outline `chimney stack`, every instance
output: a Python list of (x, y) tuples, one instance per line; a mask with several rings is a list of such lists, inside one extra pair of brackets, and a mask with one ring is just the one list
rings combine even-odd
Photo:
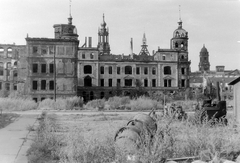
[(88, 42), (89, 40), (88, 45), (88, 47), (91, 48), (92, 46), (92, 37), (88, 37)]

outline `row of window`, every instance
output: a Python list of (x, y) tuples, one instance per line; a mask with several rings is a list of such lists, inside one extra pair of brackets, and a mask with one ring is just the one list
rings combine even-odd
[(47, 87), (48, 89), (49, 90), (54, 90), (54, 80), (52, 80), (48, 81), (48, 87), (47, 86), (47, 80), (41, 80), (40, 82), (37, 80), (33, 80), (32, 83), (32, 90), (38, 90), (38, 86), (40, 83), (40, 89), (43, 90), (47, 90)]
[[(12, 58), (12, 48), (7, 48), (7, 56), (5, 57), (9, 58)], [(4, 48), (0, 47), (0, 55), (2, 52), (3, 54), (5, 50), (4, 49)]]
[[(35, 64), (32, 64), (32, 73), (38, 73), (39, 71), (39, 69), (38, 71), (39, 67), (37, 63), (33, 63)], [(43, 73), (47, 73), (47, 64), (40, 64), (41, 69), (40, 72)], [(54, 65), (55, 64), (51, 63), (49, 65), (49, 73), (54, 73)]]
[[(92, 53), (94, 52), (90, 53), (90, 59), (93, 59), (94, 57), (94, 53)], [(84, 53), (82, 53), (82, 59), (86, 59), (86, 54)]]
[[(133, 79), (124, 79), (124, 86), (133, 86)], [(144, 87), (148, 87), (149, 86), (148, 79), (144, 79), (143, 87), (144, 85)], [(105, 86), (105, 79), (101, 79), (100, 82), (100, 86), (103, 87)], [(108, 86), (111, 87), (112, 87), (112, 83), (113, 81), (112, 79), (108, 79)], [(150, 86), (155, 87), (156, 87), (156, 79), (152, 79), (152, 85)], [(117, 79), (117, 86), (121, 86), (121, 79)], [(141, 86), (138, 84), (137, 83), (141, 83), (139, 79), (136, 79), (136, 83), (135, 83), (137, 86)]]
[[(5, 90), (9, 91), (10, 89), (10, 83), (5, 83)], [(2, 90), (4, 86), (2, 85), (4, 85), (1, 81), (0, 84), (0, 90)], [(17, 90), (17, 84), (14, 84), (13, 86), (13, 90)]]

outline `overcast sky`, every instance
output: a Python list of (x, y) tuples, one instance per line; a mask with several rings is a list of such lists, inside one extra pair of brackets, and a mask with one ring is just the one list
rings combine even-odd
[[(229, 70), (240, 69), (240, 40), (240, 0), (72, 0), (72, 9), (73, 24), (77, 27), (81, 46), (84, 42), (84, 37), (92, 37), (93, 41), (93, 46), (97, 45), (98, 37), (97, 33), (101, 23), (103, 12), (105, 15), (105, 19), (110, 32), (110, 45), (112, 54), (123, 54), (128, 55), (130, 52), (130, 38), (133, 38), (134, 53), (139, 53), (141, 48), (143, 33), (146, 33), (148, 49), (151, 54), (153, 50), (157, 50), (159, 45), (162, 48), (170, 48), (170, 40), (173, 36), (173, 31), (178, 28), (179, 12), (179, 5), (181, 5), (181, 18), (183, 22), (183, 28), (188, 31), (189, 41), (189, 58), (191, 61), (191, 70), (194, 71), (198, 70), (199, 58), (199, 53), (204, 43), (209, 52), (210, 58), (211, 70), (215, 70), (215, 65), (225, 65), (225, 69)], [(16, 43), (18, 45), (26, 45), (25, 39), (27, 34), (31, 37), (41, 37), (54, 38), (53, 24), (66, 23), (69, 16), (69, 0), (0, 0), (0, 44)]]

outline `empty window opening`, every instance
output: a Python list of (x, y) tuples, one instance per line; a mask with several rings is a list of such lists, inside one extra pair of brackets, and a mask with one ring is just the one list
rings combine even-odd
[(46, 90), (46, 80), (41, 80), (41, 90)]
[(38, 86), (38, 81), (34, 80), (36, 81), (32, 81), (32, 88), (33, 90), (37, 90)]
[(178, 47), (178, 43), (176, 41), (175, 46), (177, 49)]
[(182, 79), (181, 82), (181, 87), (185, 87), (185, 79)]
[(14, 63), (14, 66), (17, 66), (18, 64), (16, 60)]
[(0, 82), (0, 90), (2, 90), (2, 82)]
[(12, 57), (12, 48), (8, 48), (7, 51), (7, 57), (10, 58)]
[(152, 87), (156, 87), (156, 79), (152, 79)]
[(144, 73), (145, 75), (148, 74), (148, 68), (146, 67), (144, 67)]
[(132, 79), (125, 79), (125, 86), (132, 86)]
[(132, 67), (130, 66), (126, 66), (125, 69), (125, 74), (132, 74)]
[(14, 90), (17, 90), (17, 84), (14, 84), (13, 87)]
[(87, 87), (91, 87), (92, 85), (92, 78), (90, 76), (86, 76), (84, 79), (84, 86)]
[(46, 64), (41, 64), (41, 73), (46, 73)]
[(121, 79), (117, 79), (117, 86), (119, 86), (120, 88), (121, 84)]
[(148, 87), (148, 79), (144, 79), (144, 87)]
[(164, 74), (167, 75), (171, 75), (171, 67), (169, 66), (165, 66), (164, 69)]
[(90, 58), (93, 59), (94, 53), (90, 53)]
[(156, 68), (154, 66), (152, 69), (152, 75), (156, 75)]
[(109, 66), (109, 74), (112, 74), (112, 66)]
[(181, 43), (181, 48), (185, 47), (184, 46), (184, 43)]
[(4, 52), (4, 48), (0, 47), (0, 53), (3, 53)]
[(162, 57), (162, 60), (166, 60), (166, 56), (164, 54)]
[(112, 87), (112, 79), (109, 79), (109, 87)]
[(104, 74), (104, 67), (102, 65), (100, 68), (101, 74)]
[(185, 68), (181, 68), (181, 71), (184, 76), (185, 73)]
[(18, 75), (19, 74), (15, 71), (13, 75), (15, 76), (13, 77), (17, 77)]
[(34, 73), (38, 73), (38, 64), (34, 64), (36, 63), (32, 64), (32, 72)]
[(49, 82), (49, 90), (54, 90), (54, 82), (55, 81), (51, 80)]
[(117, 67), (117, 74), (121, 74), (120, 73), (121, 68), (119, 67)]
[(42, 47), (41, 51), (43, 52), (40, 52), (44, 55), (45, 54), (47, 54), (47, 48), (46, 47)]
[(50, 73), (54, 73), (54, 65), (55, 64), (51, 63), (49, 65), (49, 71)]
[(82, 59), (85, 59), (85, 53), (82, 53)]
[(165, 79), (164, 82), (164, 87), (171, 87), (171, 79)]
[(84, 66), (84, 74), (92, 74), (92, 66), (88, 65)]
[(136, 74), (139, 75), (140, 73), (140, 67), (136, 67)]
[(4, 69), (3, 64), (4, 63), (0, 62), (0, 76), (3, 76), (4, 72)]
[(101, 79), (101, 87), (104, 87), (104, 79)]

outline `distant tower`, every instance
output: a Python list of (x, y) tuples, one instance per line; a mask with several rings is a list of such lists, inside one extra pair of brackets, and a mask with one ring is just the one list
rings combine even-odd
[(206, 48), (204, 44), (203, 47), (200, 52), (200, 56), (199, 54), (200, 58), (199, 67), (199, 71), (203, 71), (201, 72), (205, 71), (209, 71), (210, 69), (209, 54), (207, 49)]
[(144, 32), (143, 36), (141, 48), (142, 46), (142, 48), (139, 54), (140, 55), (144, 55), (149, 56), (150, 54), (147, 48), (148, 47), (146, 37)]
[(178, 28), (173, 32), (173, 38), (171, 40), (171, 49), (173, 49), (183, 51), (188, 51), (188, 32), (182, 28), (182, 21), (180, 17), (178, 24)]
[(103, 13), (103, 23), (102, 23), (100, 28), (98, 30), (98, 49), (100, 53), (100, 55), (105, 54), (109, 55), (110, 53), (109, 37), (109, 30), (110, 29), (106, 28), (106, 23), (104, 19), (105, 19), (105, 18)]

